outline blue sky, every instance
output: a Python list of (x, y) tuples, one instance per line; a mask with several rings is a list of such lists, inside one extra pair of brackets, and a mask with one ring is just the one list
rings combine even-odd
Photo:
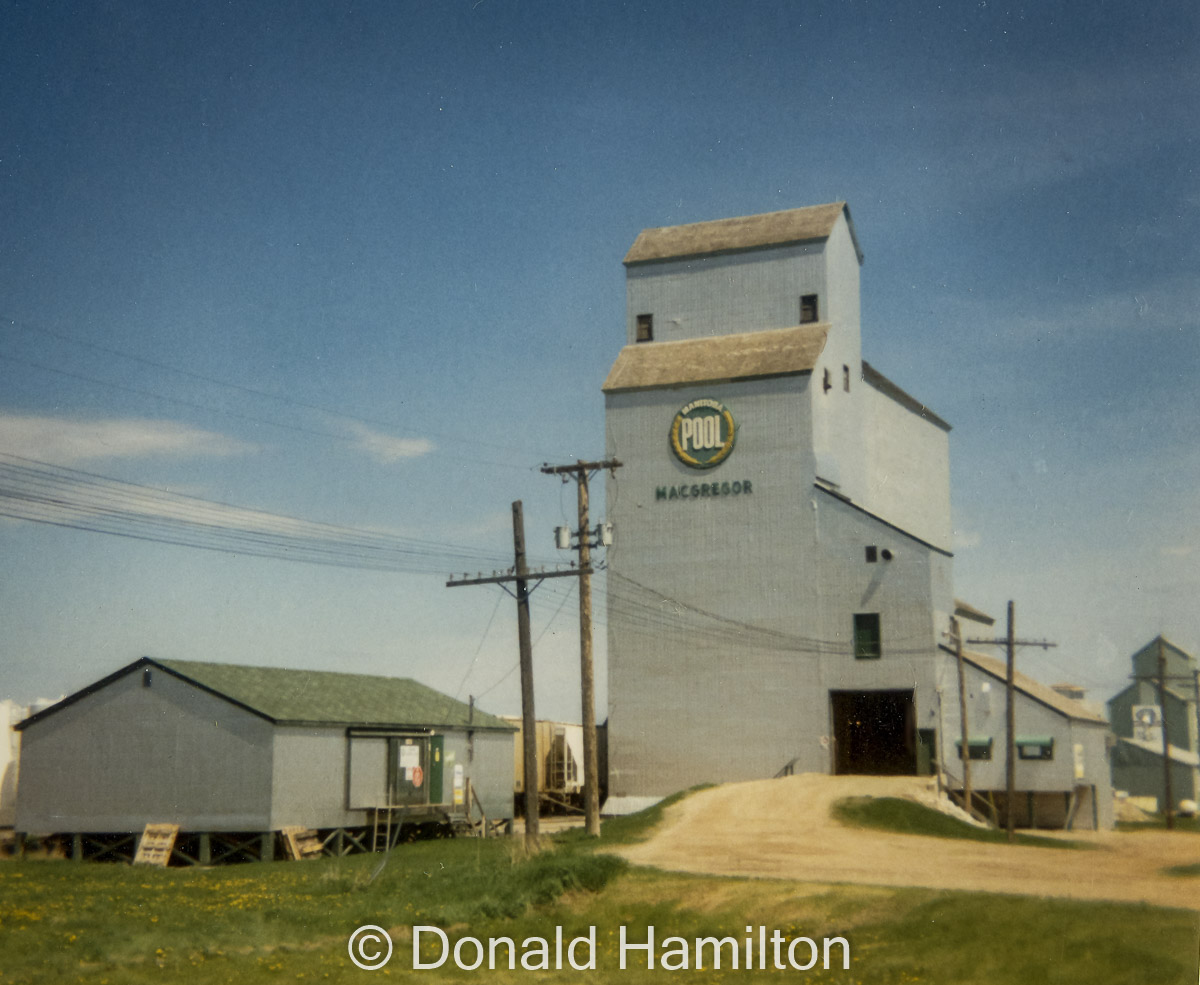
[[(1103, 700), (1124, 684), (1131, 652), (1160, 631), (1192, 652), (1200, 651), (1200, 387), (1200, 190), (1196, 171), (1200, 125), (1200, 11), (1192, 4), (683, 3), (413, 2), (242, 4), (7, 2), (0, 22), (0, 451), (228, 504), (504, 554), (511, 550), (510, 502), (523, 499), (531, 553), (553, 562), (551, 528), (573, 517), (574, 492), (537, 468), (603, 454), (602, 381), (624, 338), (623, 255), (640, 228), (848, 200), (863, 248), (864, 358), (951, 422), (956, 594), (998, 617), (1014, 598), (1020, 635), (1056, 640), (1056, 651), (1022, 653), (1021, 668), (1047, 680), (1074, 679)], [(58, 696), (145, 654), (409, 675), (503, 713), (517, 710), (513, 603), (496, 588), (444, 589), (444, 577), (343, 570), (204, 552), (10, 520), (0, 521), (2, 697)], [(534, 594), (539, 714), (578, 718), (576, 599), (563, 578)]]

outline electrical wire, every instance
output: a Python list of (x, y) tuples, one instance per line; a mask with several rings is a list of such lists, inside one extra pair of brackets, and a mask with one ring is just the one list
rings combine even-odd
[(202, 499), (0, 452), (0, 516), (135, 539), (241, 555), (372, 570), (412, 573), (442, 574), (455, 568), (482, 566), (497, 568), (508, 563), (508, 554), (312, 521)]
[[(574, 591), (576, 581), (572, 579), (571, 586), (562, 594), (562, 598), (557, 608), (551, 616), (536, 639), (531, 643), (531, 648), (536, 647), (555, 621)], [(475, 697), (482, 698), (505, 682), (520, 666), (519, 660), (511, 665), (504, 675)]]

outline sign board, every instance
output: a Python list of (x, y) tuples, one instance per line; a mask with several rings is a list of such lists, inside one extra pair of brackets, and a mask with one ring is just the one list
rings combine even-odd
[(699, 398), (685, 405), (675, 414), (670, 431), (670, 445), (676, 457), (686, 466), (696, 469), (712, 468), (726, 459), (733, 450), (736, 437), (736, 427), (731, 412), (720, 402), (711, 398)]
[(453, 804), (456, 806), (462, 806), (465, 801), (465, 794), (464, 790), (465, 786), (463, 764), (454, 764), (453, 781)]
[(406, 770), (420, 765), (420, 755), (421, 749), (419, 745), (413, 744), (405, 744), (399, 746), (399, 763), (400, 767)]
[(1135, 740), (1161, 744), (1162, 738), (1162, 715), (1160, 705), (1136, 705), (1132, 707), (1133, 735)]
[(134, 864), (143, 864), (164, 867), (168, 865), (179, 830), (178, 824), (162, 824), (150, 823), (145, 826), (134, 859)]

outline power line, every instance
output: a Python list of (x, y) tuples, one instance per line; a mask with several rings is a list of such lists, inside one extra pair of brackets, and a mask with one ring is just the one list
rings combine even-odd
[(496, 565), (505, 556), (473, 548), (312, 521), (202, 499), (0, 452), (0, 516), (130, 538), (241, 555), (362, 569), (408, 573), (442, 573), (453, 567)]
[[(597, 595), (607, 600), (607, 605), (598, 607), (598, 611), (608, 613), (609, 619), (596, 618), (598, 624), (611, 626), (614, 620), (619, 628), (648, 634), (675, 633), (688, 635), (690, 646), (697, 649), (752, 649), (823, 656), (842, 656), (848, 653), (849, 639), (820, 639), (730, 618), (686, 603), (621, 574), (609, 571), (608, 587), (597, 589)], [(890, 645), (888, 653), (895, 656), (922, 656), (931, 653), (931, 645)], [(557, 589), (547, 585), (542, 591), (553, 594)]]

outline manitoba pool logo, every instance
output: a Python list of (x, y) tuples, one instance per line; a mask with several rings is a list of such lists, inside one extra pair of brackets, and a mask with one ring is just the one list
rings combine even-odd
[(670, 441), (673, 452), (680, 461), (691, 468), (701, 469), (714, 467), (728, 457), (734, 446), (736, 434), (735, 422), (729, 410), (717, 400), (709, 398), (700, 398), (689, 403), (679, 410), (673, 420), (670, 433)]

